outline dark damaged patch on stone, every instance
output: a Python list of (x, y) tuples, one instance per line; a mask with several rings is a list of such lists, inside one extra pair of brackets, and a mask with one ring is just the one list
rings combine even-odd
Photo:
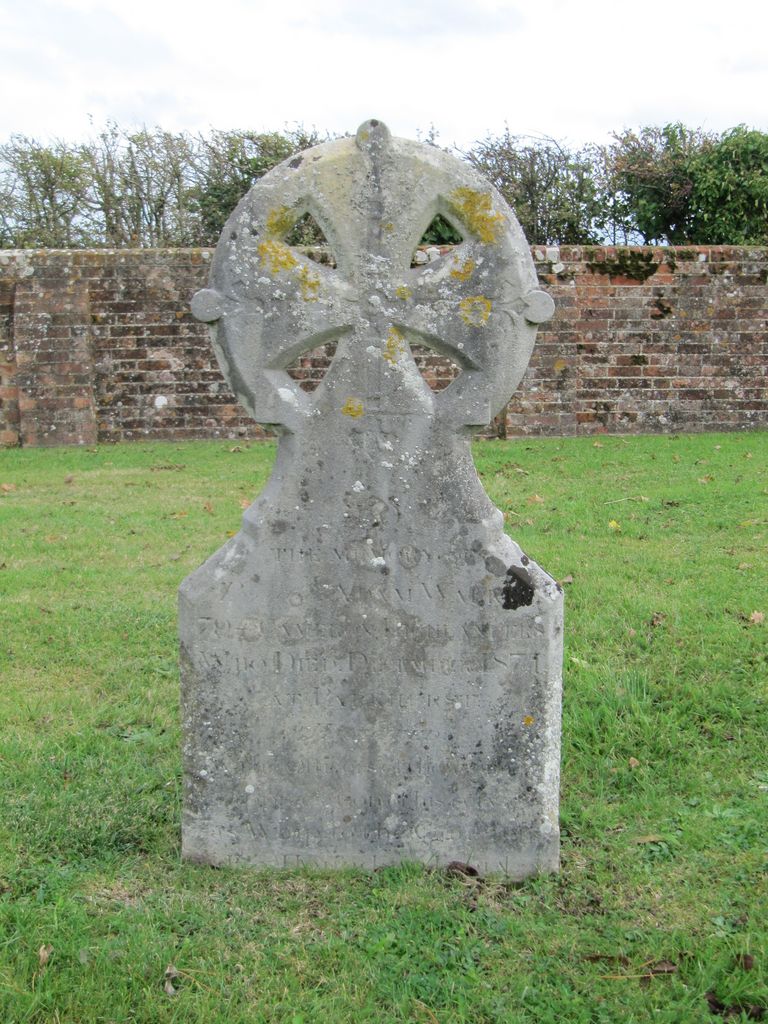
[(502, 589), (502, 605), (504, 609), (515, 610), (521, 607), (532, 605), (535, 591), (531, 577), (525, 569), (512, 566), (507, 571), (506, 579)]
[(289, 162), (289, 166), (294, 169), (296, 169), (301, 165), (302, 161), (302, 157), (298, 156)]

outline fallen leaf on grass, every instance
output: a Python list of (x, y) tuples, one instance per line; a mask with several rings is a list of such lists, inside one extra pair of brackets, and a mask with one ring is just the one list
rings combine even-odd
[(203, 503), (202, 507), (203, 511), (213, 515), (213, 507), (210, 501)]
[(582, 959), (589, 962), (616, 962), (624, 966), (629, 966), (630, 962), (629, 958), (627, 956), (620, 954), (601, 954), (597, 953), (585, 955)]
[(649, 623), (652, 628), (656, 628), (662, 625), (666, 618), (666, 613), (660, 612), (654, 612), (651, 619)]
[(750, 563), (742, 562), (737, 566), (738, 570), (745, 571), (743, 570), (748, 570), (752, 568), (752, 564)]
[(614, 520), (610, 520), (608, 524), (609, 529), (616, 532), (621, 532), (621, 527), (618, 521)]
[(169, 514), (169, 518), (176, 520), (177, 519), (183, 518), (188, 516), (188, 512), (183, 510)]
[(537, 494), (532, 494), (534, 495), (529, 496), (527, 500), (527, 504), (543, 504), (545, 500), (543, 497)]
[(243, 451), (242, 447), (238, 445), (236, 445), (229, 449), (230, 454), (231, 453), (239, 453)]
[(707, 475), (701, 478), (698, 478), (698, 483), (704, 485), (708, 484), (714, 480), (714, 475)]
[(249, 508), (251, 503), (248, 499), (244, 498), (240, 500), (240, 508), (244, 510), (248, 509)]
[(629, 764), (630, 769), (634, 769), (640, 767), (640, 761), (634, 757), (630, 757), (628, 761), (628, 766)]
[(743, 1014), (747, 1020), (761, 1021), (765, 1019), (766, 1005), (735, 1003), (729, 1006), (718, 999), (713, 992), (707, 992), (705, 998), (711, 1014), (728, 1019), (734, 1019), (739, 1017)]
[(64, 479), (64, 483), (69, 485), (73, 483), (75, 478), (72, 474), (68, 474)]
[(676, 973), (678, 968), (676, 964), (666, 959), (663, 959), (649, 966), (649, 972), (654, 975), (660, 975)]
[(638, 845), (642, 845), (663, 842), (665, 838), (659, 834), (649, 834), (638, 837), (633, 841)]
[(755, 959), (753, 955), (749, 954), (738, 954), (735, 959), (738, 966), (744, 970), (749, 971), (753, 969), (755, 965)]
[(561, 585), (572, 584), (574, 581), (574, 577), (570, 574), (562, 578), (559, 582)]
[(748, 618), (748, 623), (755, 625), (762, 624), (765, 618), (765, 614), (761, 611), (753, 611)]
[(639, 980), (640, 988), (648, 988), (654, 977), (668, 975), (677, 971), (677, 967), (669, 961), (660, 961), (655, 965), (648, 965), (648, 969), (643, 973), (639, 973), (603, 975), (600, 978), (608, 980)]
[(0, 486), (0, 492), (5, 494), (10, 493), (16, 490), (16, 485), (12, 483), (2, 483)]
[(677, 966), (669, 960), (661, 960), (656, 963), (648, 965), (648, 972), (640, 977), (640, 984), (641, 988), (648, 988), (654, 977), (672, 974), (677, 971)]
[(648, 502), (649, 500), (648, 496), (641, 495), (628, 496), (603, 502), (604, 505), (608, 505), (621, 503), (629, 501), (633, 501)]
[(596, 448), (603, 448), (604, 446), (601, 442), (597, 441), (593, 443), (593, 447)]
[(49, 944), (45, 944), (40, 947), (38, 953), (39, 966), (42, 968), (46, 966), (50, 958), (50, 956), (53, 951), (53, 946)]

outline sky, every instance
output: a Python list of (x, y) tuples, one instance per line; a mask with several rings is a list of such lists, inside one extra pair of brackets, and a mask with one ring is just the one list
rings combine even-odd
[(433, 127), (440, 145), (466, 148), (490, 134), (549, 136), (573, 145), (608, 142), (612, 131), (674, 121), (718, 132), (742, 123), (768, 132), (768, 5), (762, 0), (645, 0), (633, 3), (599, 0), (281, 0), (0, 0), (0, 142), (15, 133), (40, 139), (76, 141), (93, 135), (110, 120), (125, 128), (143, 125), (196, 132), (217, 129), (279, 130), (298, 125), (335, 133), (353, 132), (368, 117), (379, 117), (399, 136), (422, 139)]

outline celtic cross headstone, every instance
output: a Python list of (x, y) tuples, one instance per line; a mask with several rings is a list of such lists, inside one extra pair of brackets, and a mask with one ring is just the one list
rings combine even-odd
[[(260, 179), (231, 215), (216, 250), (209, 287), (193, 297), (194, 315), (210, 324), (218, 361), (234, 393), (257, 421), (275, 425), (281, 437), (271, 481), (243, 517), (242, 530), (181, 585), (180, 619), (185, 775), (183, 854), (189, 859), (216, 864), (374, 866), (410, 859), (428, 862), (465, 861), (519, 878), (557, 865), (562, 596), (559, 586), (503, 532), (503, 518), (482, 489), (470, 455), (470, 435), (504, 407), (526, 369), (538, 323), (552, 315), (552, 299), (538, 288), (528, 247), (516, 219), (499, 194), (466, 165), (434, 147), (393, 138), (383, 123), (371, 119), (351, 138), (324, 144), (287, 161)], [(436, 262), (412, 268), (412, 253), (438, 213), (459, 232), (464, 242)], [(336, 267), (316, 264), (286, 242), (295, 224), (307, 212), (320, 224), (335, 258)], [(433, 393), (417, 369), (410, 347), (419, 343), (450, 357), (462, 372), (446, 390)], [(306, 394), (285, 371), (298, 356), (331, 341), (336, 353), (318, 389)]]

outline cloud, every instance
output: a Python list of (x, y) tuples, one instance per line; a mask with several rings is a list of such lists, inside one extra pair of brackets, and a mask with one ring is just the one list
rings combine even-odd
[(97, 8), (85, 11), (41, 0), (15, 6), (6, 15), (7, 20), (0, 42), (0, 61), (9, 63), (29, 77), (42, 75), (51, 79), (100, 71), (111, 73), (116, 70), (136, 69), (145, 64), (161, 63), (168, 60), (170, 53), (168, 45), (153, 33), (133, 28), (113, 12)]
[(422, 45), (425, 40), (454, 35), (474, 37), (509, 32), (520, 28), (524, 22), (523, 16), (513, 8), (485, 6), (460, 0), (391, 0), (385, 4), (365, 5), (353, 0), (343, 0), (335, 9), (333, 18), (317, 17), (312, 19), (314, 26), (321, 31), (331, 31), (335, 34), (350, 33), (370, 38), (390, 37)]

